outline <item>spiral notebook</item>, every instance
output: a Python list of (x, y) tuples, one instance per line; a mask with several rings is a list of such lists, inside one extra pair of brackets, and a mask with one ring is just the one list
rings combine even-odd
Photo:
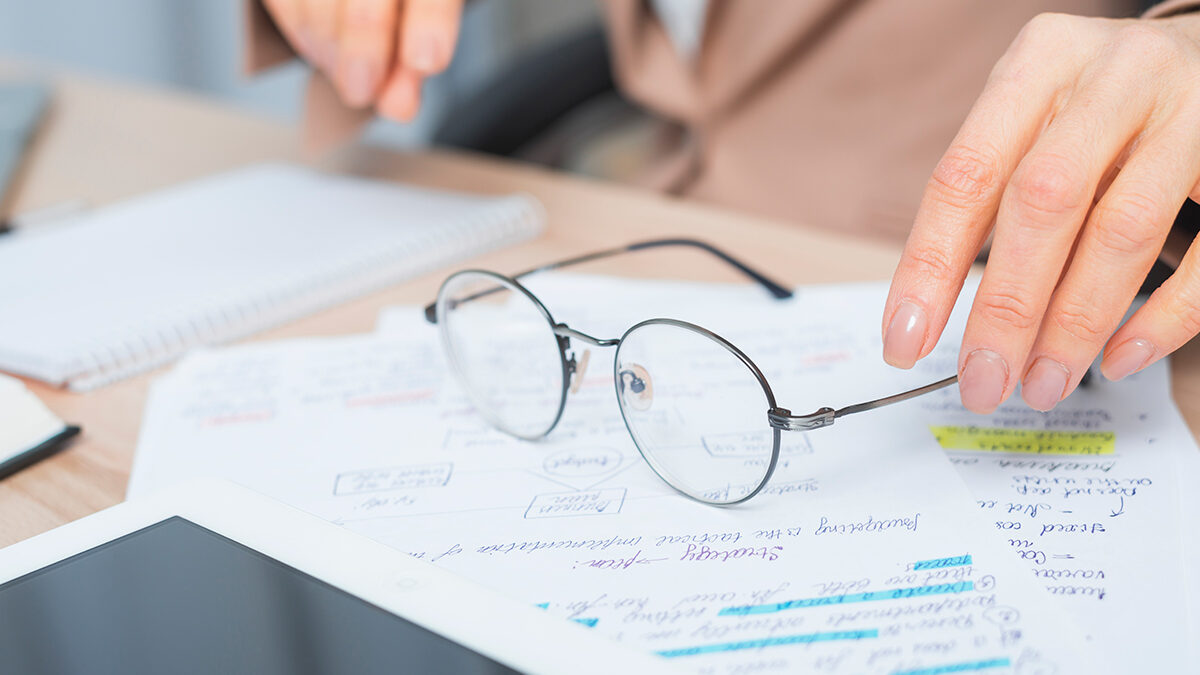
[(288, 165), (257, 165), (188, 183), (98, 210), (42, 233), (34, 231), (0, 238), (0, 369), (83, 391), (171, 361), (194, 347), (233, 340), (471, 256), (535, 237), (543, 228), (543, 214), (538, 202), (525, 195), (490, 197), (450, 193), (334, 175)]

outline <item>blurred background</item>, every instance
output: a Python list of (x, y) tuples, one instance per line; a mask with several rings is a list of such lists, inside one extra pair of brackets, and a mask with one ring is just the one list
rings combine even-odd
[[(306, 67), (296, 62), (249, 79), (241, 74), (241, 8), (238, 0), (104, 0), (96, 3), (73, 0), (0, 0), (0, 59), (58, 67), (99, 76), (179, 89), (214, 98), (289, 122), (299, 120)], [(495, 83), (495, 78), (510, 74), (523, 63), (535, 66), (540, 49), (562, 54), (556, 47), (586, 51), (582, 58), (593, 60), (603, 57), (601, 41), (587, 41), (598, 34), (600, 27), (595, 0), (492, 0), (467, 3), (458, 49), (449, 71), (427, 83), (420, 117), (408, 126), (378, 120), (368, 132), (367, 141), (402, 147), (419, 147), (429, 144), (447, 123), (447, 113)], [(473, 121), (458, 120), (452, 133), (461, 134)]]

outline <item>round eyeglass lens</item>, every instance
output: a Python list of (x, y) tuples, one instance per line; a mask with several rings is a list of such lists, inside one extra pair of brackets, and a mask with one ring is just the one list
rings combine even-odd
[(771, 406), (766, 389), (754, 370), (718, 338), (691, 324), (658, 320), (637, 325), (624, 336), (617, 351), (614, 374), (620, 407), (630, 433), (644, 458), (665, 482), (689, 497), (712, 504), (733, 504), (753, 496), (763, 485), (772, 470), (780, 434), (770, 426), (767, 413)]
[(549, 316), (541, 305), (524, 291), (503, 277), (481, 272), (468, 271), (456, 274), (447, 279), (438, 294), (436, 309), (441, 338), (450, 364), (463, 388), (480, 414), (499, 429), (520, 438), (533, 439), (543, 436), (553, 428), (561, 413), (565, 391), (565, 362)]

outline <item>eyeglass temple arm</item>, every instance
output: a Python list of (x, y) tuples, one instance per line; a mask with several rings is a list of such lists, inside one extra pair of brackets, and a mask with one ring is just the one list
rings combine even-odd
[(528, 270), (516, 275), (517, 279), (539, 272), (547, 271), (626, 253), (655, 248), (670, 247), (691, 247), (705, 251), (725, 262), (762, 286), (777, 299), (784, 299), (792, 297), (792, 291), (724, 251), (703, 241), (684, 238), (650, 240), (567, 259)]
[[(638, 242), (621, 247), (604, 250), (562, 260), (527, 270), (513, 276), (515, 280), (541, 272), (548, 271), (627, 253), (656, 248), (677, 246), (696, 248), (707, 252), (730, 265), (763, 287), (773, 296), (778, 299), (786, 299), (792, 297), (792, 291), (724, 251), (710, 244), (697, 240), (682, 238), (671, 238)], [(425, 306), (424, 312), (426, 320), (436, 324), (436, 302)]]
[(951, 385), (957, 382), (959, 378), (955, 375), (921, 387), (890, 396), (852, 405), (837, 409), (826, 407), (807, 415), (793, 415), (788, 409), (774, 408), (767, 412), (771, 426), (783, 430), (810, 430), (832, 425), (836, 419), (848, 415), (876, 409), (913, 398)]

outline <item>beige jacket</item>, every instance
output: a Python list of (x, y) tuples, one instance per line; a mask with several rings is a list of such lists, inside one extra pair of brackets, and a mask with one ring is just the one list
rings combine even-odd
[[(692, 64), (682, 61), (645, 0), (606, 0), (604, 4), (619, 87), (631, 98), (663, 117), (681, 122), (690, 130), (689, 141), (663, 160), (654, 180), (656, 186), (696, 199), (795, 222), (900, 240), (906, 235), (932, 168), (955, 134), (993, 66), (1022, 27), (1035, 13), (1053, 11), (1088, 15), (1133, 16), (1137, 8), (1131, 0), (711, 0), (700, 52)], [(355, 128), (368, 114), (342, 109), (328, 84), (318, 79), (309, 91), (309, 134), (322, 143)], [(247, 4), (250, 43), (246, 65), (251, 71), (290, 57), (290, 52), (257, 2)], [(1154, 8), (1159, 15), (1193, 8), (1200, 0), (1173, 0)]]

